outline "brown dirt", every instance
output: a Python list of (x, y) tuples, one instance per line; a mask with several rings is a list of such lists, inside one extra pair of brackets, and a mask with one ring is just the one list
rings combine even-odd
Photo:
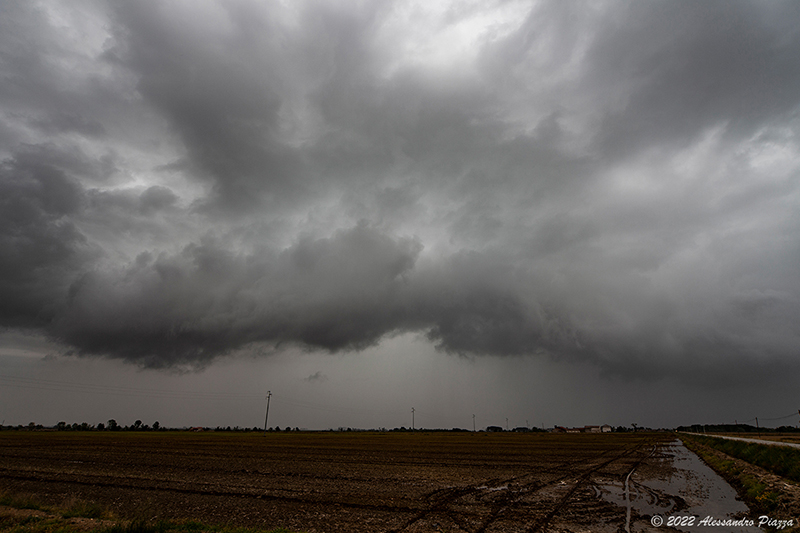
[(123, 518), (150, 519), (194, 519), (210, 523), (316, 532), (454, 532), (618, 531), (624, 524), (625, 510), (598, 498), (593, 487), (593, 479), (624, 478), (633, 466), (645, 462), (655, 443), (674, 439), (671, 435), (655, 434), (555, 435), (548, 434), (368, 433), (195, 434), (191, 433), (51, 433), (8, 432), (0, 435), (0, 492), (36, 494), (44, 502), (73, 498), (96, 502)]

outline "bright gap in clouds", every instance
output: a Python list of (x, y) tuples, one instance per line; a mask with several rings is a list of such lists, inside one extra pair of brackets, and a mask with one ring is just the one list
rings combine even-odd
[(481, 52), (485, 47), (502, 40), (517, 31), (531, 9), (530, 2), (508, 2), (492, 5), (479, 2), (443, 2), (439, 3), (423, 2), (406, 2), (394, 5), (390, 14), (380, 28), (378, 42), (393, 51), (382, 75), (389, 80), (402, 70), (418, 71), (444, 81), (451, 76), (477, 75), (475, 68)]

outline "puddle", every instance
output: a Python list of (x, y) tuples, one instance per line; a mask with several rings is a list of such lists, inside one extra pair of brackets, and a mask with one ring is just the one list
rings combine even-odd
[[(632, 532), (651, 528), (650, 518), (657, 515), (664, 519), (664, 530), (670, 517), (684, 517), (685, 524), (669, 524), (675, 529), (688, 532), (706, 531), (746, 533), (762, 531), (757, 527), (711, 525), (702, 521), (707, 517), (717, 521), (728, 520), (752, 519), (748, 507), (738, 499), (733, 488), (677, 440), (670, 444), (659, 447), (655, 456), (646, 462), (657, 468), (642, 465), (625, 480), (596, 484), (595, 489), (598, 496), (628, 510), (628, 530)], [(630, 523), (630, 510), (634, 509), (641, 518)]]
[(489, 487), (485, 485), (480, 486), (475, 488), (481, 490), (486, 490), (490, 492), (498, 491), (503, 490), (507, 490), (509, 485), (505, 485), (496, 487)]

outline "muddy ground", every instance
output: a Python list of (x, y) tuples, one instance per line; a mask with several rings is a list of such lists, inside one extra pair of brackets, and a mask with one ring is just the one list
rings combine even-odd
[(97, 502), (122, 517), (152, 519), (197, 519), (205, 522), (312, 532), (453, 532), (618, 531), (625, 529), (627, 510), (598, 496), (598, 486), (615, 479), (621, 483), (633, 468), (642, 472), (670, 468), (665, 456), (671, 434), (613, 434), (587, 435), (452, 433), (274, 433), (266, 434), (184, 433), (65, 433), (6, 432), (0, 434), (0, 492), (33, 494), (53, 504), (70, 497)]

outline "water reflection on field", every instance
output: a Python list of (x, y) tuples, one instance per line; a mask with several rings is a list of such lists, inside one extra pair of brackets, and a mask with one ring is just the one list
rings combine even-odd
[(595, 485), (599, 497), (628, 509), (630, 517), (628, 531), (653, 531), (653, 524), (660, 525), (658, 517), (651, 523), (653, 517), (660, 516), (663, 520), (662, 530), (666, 530), (670, 517), (690, 517), (671, 525), (675, 529), (688, 532), (706, 531), (755, 532), (761, 531), (758, 527), (710, 526), (702, 523), (707, 516), (715, 520), (736, 520), (745, 518), (757, 521), (757, 517), (752, 515), (746, 505), (740, 500), (732, 487), (679, 441), (675, 441), (655, 449), (653, 457), (635, 469), (628, 479), (627, 494), (625, 480), (611, 480)]

